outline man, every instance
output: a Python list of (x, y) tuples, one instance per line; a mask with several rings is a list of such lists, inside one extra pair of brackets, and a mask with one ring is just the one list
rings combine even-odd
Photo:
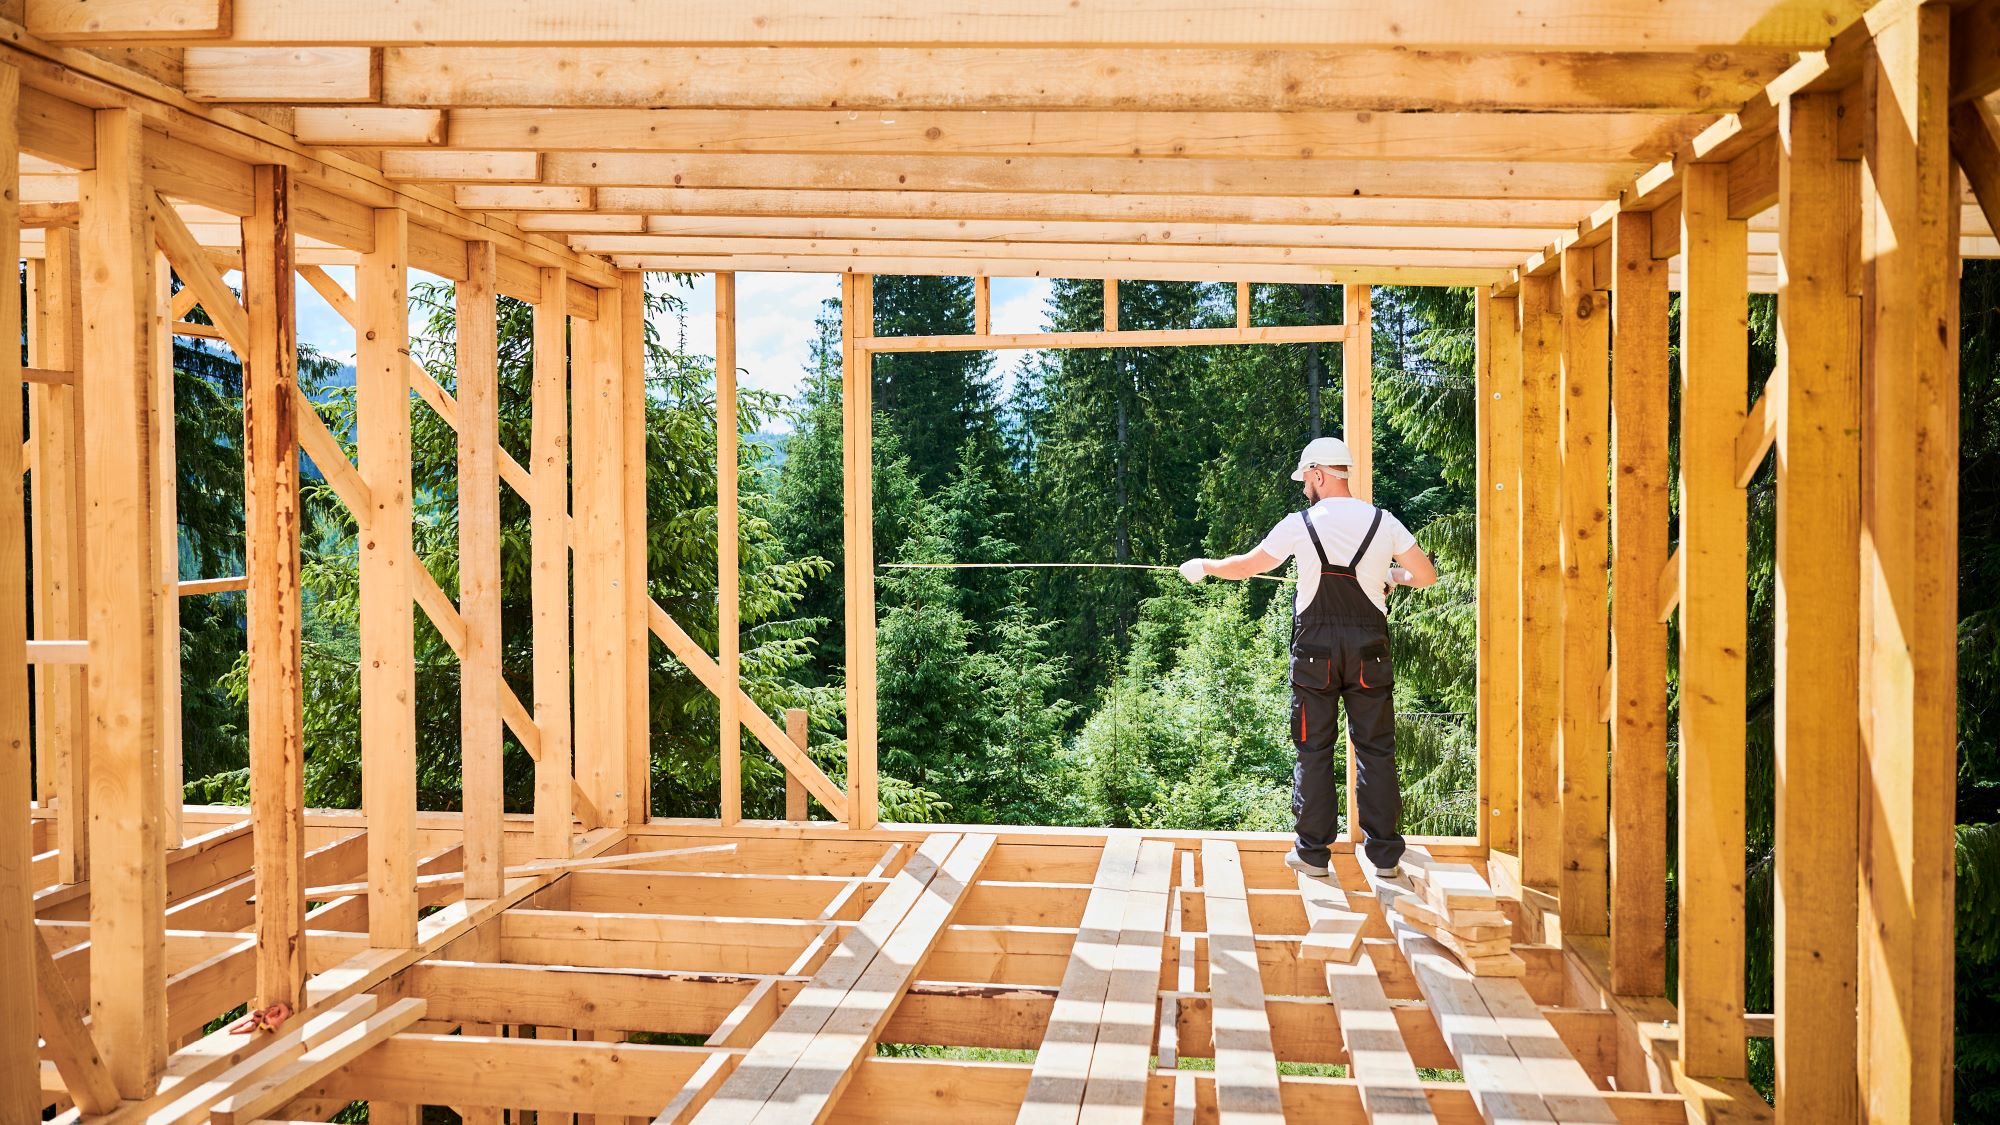
[(1313, 876), (1326, 876), (1337, 817), (1337, 781), (1333, 764), (1336, 706), (1344, 700), (1358, 776), (1357, 817), (1368, 857), (1381, 876), (1394, 878), (1405, 846), (1398, 826), (1402, 805), (1394, 757), (1393, 663), (1386, 619), (1386, 594), (1392, 584), (1423, 588), (1437, 580), (1434, 564), (1397, 517), (1352, 495), (1346, 478), (1353, 461), (1342, 439), (1315, 438), (1303, 450), (1291, 479), (1301, 483), (1309, 507), (1283, 519), (1253, 551), (1220, 560), (1191, 558), (1179, 569), (1191, 583), (1212, 576), (1236, 581), (1277, 568), (1295, 554), (1299, 559), (1290, 670), (1292, 692), (1291, 733), (1297, 753), (1293, 798), (1296, 841), (1285, 862), (1295, 870)]

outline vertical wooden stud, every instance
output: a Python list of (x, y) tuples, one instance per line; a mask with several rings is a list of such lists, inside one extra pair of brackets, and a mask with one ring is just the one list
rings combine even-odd
[(624, 546), (625, 586), (627, 597), (627, 768), (628, 820), (642, 824), (651, 814), (650, 665), (649, 595), (647, 572), (648, 523), (647, 476), (648, 462), (646, 304), (644, 271), (625, 271), (620, 275), (618, 333), (624, 388), (624, 483), (626, 508)]
[(1249, 282), (1240, 281), (1236, 283), (1235, 308), (1236, 327), (1240, 330), (1247, 330), (1251, 325), (1251, 287)]
[(1666, 746), (1666, 627), (1659, 621), (1657, 585), (1668, 555), (1669, 294), (1666, 263), (1651, 256), (1653, 213), (1625, 211), (1613, 221), (1613, 373), (1611, 414), (1613, 579), (1612, 600), (1610, 963), (1612, 990), (1621, 995), (1663, 996), (1665, 990), (1667, 757)]
[[(1372, 503), (1372, 306), (1370, 286), (1348, 285), (1343, 287), (1343, 324), (1347, 327), (1342, 346), (1343, 436), (1353, 461), (1348, 481), (1351, 494)], [(1354, 799), (1358, 781), (1358, 768), (1350, 738), (1347, 745), (1347, 838), (1359, 845), (1361, 838)]]
[[(34, 384), (28, 396), (36, 433), (33, 518), (37, 631), (42, 639), (78, 639), (87, 636), (82, 481), (82, 421), (78, 387)], [(71, 884), (88, 879), (88, 755), (87, 669), (47, 664), (36, 666), (38, 759), (45, 759), (56, 800), (57, 880)], [(35, 314), (40, 329), (30, 334), (39, 367), (76, 371), (81, 366), (82, 328), (78, 231), (54, 226), (46, 230)]]
[(465, 898), (495, 898), (502, 892), (504, 799), (500, 699), (502, 683), (502, 620), (498, 453), (499, 449), (496, 250), (492, 241), (476, 240), (466, 243), (466, 278), (455, 285), (459, 559), (459, 609), (466, 633), (461, 665), (461, 754)]
[(1687, 1075), (1739, 1079), (1745, 1076), (1744, 993), (1745, 693), (1747, 514), (1744, 490), (1738, 484), (1734, 442), (1747, 410), (1747, 222), (1730, 218), (1728, 167), (1693, 163), (1683, 173), (1681, 246), (1684, 258), (1680, 414), (1681, 535), (1680, 730), (1679, 1000), (1682, 1017), (1681, 1065)]
[(163, 835), (168, 847), (177, 847), (182, 839), (183, 774), (182, 703), (179, 585), (179, 535), (177, 489), (176, 419), (170, 266), (163, 255), (157, 255), (153, 277), (154, 292), (149, 322), (154, 332), (150, 430), (153, 479), (157, 482), (154, 519), (156, 581), (154, 593), (159, 632), (157, 688), (159, 692), (159, 749), (163, 795)]
[(1553, 891), (1559, 884), (1561, 849), (1556, 750), (1560, 735), (1560, 702), (1556, 683), (1562, 653), (1560, 621), (1562, 594), (1558, 534), (1559, 489), (1558, 434), (1561, 410), (1560, 357), (1561, 320), (1559, 278), (1547, 275), (1522, 278), (1519, 293), (1522, 392), (1519, 434), (1519, 642), (1519, 820), (1521, 876), (1525, 885)]
[(729, 689), (719, 693), (721, 821), (725, 825), (735, 825), (742, 817), (740, 681), (740, 643), (737, 408), (735, 276), (730, 273), (714, 274), (716, 349), (715, 353), (718, 559), (718, 660), (721, 682)]
[[(1105, 331), (1110, 332), (1119, 330), (1119, 281), (1115, 278), (1106, 278), (1102, 283), (1103, 326)], [(867, 329), (867, 335), (873, 336), (873, 329), (871, 324)]]
[(300, 531), (300, 477), (295, 406), (297, 371), (294, 241), (290, 223), (289, 171), (282, 166), (254, 167), (252, 213), (243, 220), (244, 286), (249, 353), (244, 359), (244, 410), (248, 712), (254, 860), (258, 1007), (284, 1002), (302, 1008), (307, 969), (302, 868), (304, 857), (304, 764)]
[(142, 123), (136, 111), (118, 109), (95, 112), (96, 167), (79, 176), (83, 341), (80, 397), (87, 438), (83, 445), (89, 640), (91, 915), (90, 989), (93, 1031), (121, 1096), (132, 1098), (152, 1093), (166, 1058), (164, 810), (159, 743), (158, 634), (155, 491), (168, 483), (152, 479), (149, 399), (154, 385), (152, 311), (155, 252), (143, 181)]
[[(790, 821), (804, 821), (808, 819), (807, 791), (802, 781), (787, 768), (785, 790), (785, 818)], [(788, 708), (785, 713), (787, 738), (803, 752), (808, 748), (808, 711), (803, 708)]]
[(1858, 168), (1839, 156), (1839, 94), (1796, 94), (1780, 105), (1778, 347), (1782, 376), (1765, 387), (1777, 415), (1777, 495), (1775, 651), (1775, 976), (1777, 1113), (1781, 1122), (1855, 1120), (1861, 1108), (1857, 1083), (1858, 851), (1859, 690), (1860, 428), (1859, 308), (1850, 288), (1850, 257), (1859, 223)]
[(571, 319), (572, 391), (572, 543), (575, 667), (589, 669), (589, 690), (574, 693), (574, 755), (577, 784), (593, 808), (596, 826), (627, 823), (628, 735), (627, 678), (628, 670), (625, 532), (626, 492), (624, 465), (624, 363), (619, 332), (622, 299), (616, 289), (600, 289), (597, 320)]
[[(0, 471), (0, 808), (6, 811), (0, 819), (0, 979), (10, 980), (11, 1014), (0, 1025), (0, 1114), (17, 1121), (37, 1121), (42, 1114), (37, 1024), (33, 1015), (37, 958), (32, 869), (34, 846), (27, 812), (31, 797), (27, 607), (27, 545), (22, 453), (24, 429), (20, 350), (10, 347), (0, 353)], [(0, 259), (19, 260), (18, 147), (16, 133), (19, 102), (19, 72), (12, 65), (0, 65)], [(0, 287), (0, 322), (18, 326), (22, 320), (20, 289), (11, 283)]]
[[(844, 275), (843, 447), (846, 493), (844, 506), (848, 747), (849, 827), (871, 830), (877, 822), (875, 616), (872, 501), (872, 354), (856, 340), (874, 332), (872, 276)], [(1115, 282), (1106, 282), (1107, 317), (1115, 317)]]
[(975, 334), (983, 335), (990, 332), (991, 312), (990, 278), (983, 275), (974, 278), (974, 324), (973, 329)]
[(1495, 298), (1480, 290), (1476, 307), (1477, 332), (1478, 580), (1478, 746), (1481, 803), (1479, 834), (1490, 848), (1513, 853), (1517, 847), (1518, 665), (1516, 650), (1519, 638), (1518, 489), (1520, 390), (1520, 360), (1517, 297)]
[(1602, 935), (1608, 929), (1608, 761), (1600, 695), (1608, 661), (1607, 580), (1609, 349), (1608, 293), (1594, 276), (1595, 249), (1571, 248), (1562, 255), (1562, 408), (1559, 415), (1561, 476), (1560, 533), (1562, 573), (1561, 739), (1558, 765), (1563, 859), (1559, 899), (1564, 934)]
[(1861, 579), (1866, 627), (1861, 694), (1866, 703), (1862, 748), (1861, 1046), (1862, 1115), (1876, 1121), (1948, 1120), (1953, 1109), (1954, 903), (1958, 465), (1958, 184), (1947, 140), (1951, 9), (1919, 5), (1876, 32), (1874, 56), (1864, 73), (1867, 112), (1863, 188), (1864, 442)]
[(568, 858), (571, 852), (572, 800), (570, 692), (570, 602), (567, 533), (569, 494), (566, 273), (560, 269), (542, 268), (540, 275), (540, 298), (534, 309), (531, 442), (531, 593), (533, 628), (534, 717), (543, 748), (535, 772), (535, 854), (540, 858)]
[(415, 943), (418, 908), (417, 884), (414, 627), (411, 468), (407, 215), (398, 208), (374, 211), (374, 249), (362, 257), (356, 272), (358, 331), (356, 372), (358, 468), (373, 501), (361, 538), (359, 616), (363, 808), (368, 822), (369, 939), (372, 947), (403, 948)]

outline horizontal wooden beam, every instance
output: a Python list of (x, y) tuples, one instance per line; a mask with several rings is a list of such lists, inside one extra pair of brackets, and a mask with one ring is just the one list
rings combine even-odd
[(896, 48), (619, 46), (598, 47), (396, 47), (383, 52), (381, 98), (384, 104), (443, 107), (646, 107), (664, 105), (726, 109), (956, 110), (1249, 111), (1368, 110), (1412, 112), (1597, 110), (1661, 113), (1731, 111), (1792, 61), (1787, 52), (1753, 48), (1697, 52), (1560, 52), (1539, 46), (1512, 52), (1297, 48), (1293, 49), (1041, 47), (1009, 51), (939, 46)]
[(1061, 185), (1037, 194), (919, 190), (907, 185), (891, 191), (829, 189), (806, 186), (784, 188), (599, 187), (594, 196), (599, 213), (691, 217), (727, 216), (824, 219), (984, 220), (1022, 222), (1099, 222), (1434, 226), (1501, 228), (1548, 228), (1552, 239), (1573, 226), (1596, 205), (1594, 199), (1554, 200), (1502, 198), (1490, 192), (1478, 197), (1427, 199), (1287, 195), (1191, 196), (1173, 193), (1087, 192)]
[(31, 640), (26, 641), (26, 662), (31, 665), (84, 665), (88, 663), (90, 643), (86, 640)]
[(749, 255), (820, 256), (835, 264), (849, 258), (961, 258), (984, 262), (1054, 259), (1118, 263), (1221, 263), (1246, 265), (1351, 266), (1393, 266), (1507, 269), (1520, 258), (1515, 251), (1421, 248), (1274, 247), (1168, 243), (1034, 243), (900, 239), (837, 240), (740, 237), (686, 237), (651, 235), (574, 235), (569, 240), (578, 251), (614, 255), (657, 255), (699, 257)]
[(1092, 279), (1104, 278), (1176, 281), (1455, 286), (1494, 284), (1507, 275), (1503, 268), (1382, 265), (1326, 266), (1087, 261), (1052, 257), (1034, 260), (982, 260), (962, 258), (876, 257), (838, 259), (808, 255), (736, 255), (680, 256), (639, 254), (613, 256), (618, 268), (683, 272), (789, 272), (945, 276), (1005, 276)]
[(1028, 0), (992, 0), (974, 10), (918, 14), (891, 0), (844, 0), (815, 4), (763, 3), (721, 7), (693, 2), (582, 7), (551, 3), (523, 4), (502, 20), (473, 0), (419, 7), (364, 0), (188, 0), (155, 5), (144, 0), (29, 0), (28, 26), (37, 36), (102, 44), (199, 37), (241, 45), (484, 45), (949, 46), (1366, 47), (1487, 50), (1686, 51), (1733, 43), (1798, 51), (1819, 49), (1864, 7), (1849, 0), (1790, 0), (1748, 6), (1726, 0), (1687, 0), (1668, 7), (1649, 0), (1526, 0), (1499, 8), (1462, 2), (1413, 10), (1328, 6), (1308, 0), (1280, 0), (1223, 20), (1199, 0), (1166, 0), (1085, 11)]
[(558, 150), (544, 156), (544, 182), (565, 186), (717, 188), (1030, 193), (1127, 193), (1210, 196), (1259, 195), (1346, 197), (1576, 199), (1597, 202), (1613, 196), (1646, 166), (1644, 160), (1557, 164), (1451, 160), (1337, 161), (1050, 155), (1030, 161), (1008, 156), (957, 155), (689, 154)]
[(927, 240), (1018, 244), (1083, 243), (1286, 248), (1506, 250), (1518, 253), (1537, 250), (1549, 242), (1549, 230), (1511, 227), (1458, 227), (1445, 231), (1433, 226), (1365, 226), (1337, 224), (1167, 223), (899, 218), (720, 216), (706, 217), (597, 215), (594, 221), (636, 221), (637, 228), (574, 233), (638, 234), (678, 238), (756, 238), (830, 241)]
[(178, 594), (182, 597), (199, 596), (220, 593), (243, 591), (248, 589), (248, 576), (233, 576), (203, 579), (185, 580), (178, 583)]
[[(1587, 163), (1646, 162), (1660, 159), (1694, 137), (1709, 118), (1595, 113), (1397, 113), (1328, 111), (1169, 113), (1142, 111), (878, 110), (536, 109), (456, 109), (449, 111), (450, 145), (471, 150), (914, 156), (1095, 156), (1125, 159), (1262, 159), (1309, 163), (1355, 160)], [(339, 143), (398, 146), (432, 143), (406, 115), (438, 115), (435, 109), (301, 110), (299, 128), (339, 114), (343, 121), (379, 120), (379, 125), (356, 128)]]
[(856, 338), (855, 345), (871, 353), (1053, 349), (1085, 349), (1127, 347), (1202, 346), (1344, 341), (1348, 334), (1345, 325), (1237, 327), (1204, 329), (1051, 332)]
[(379, 53), (367, 47), (301, 47), (245, 48), (192, 46), (183, 50), (183, 88), (189, 97), (202, 101), (245, 102), (274, 101), (297, 105), (324, 102), (373, 102), (379, 94)]

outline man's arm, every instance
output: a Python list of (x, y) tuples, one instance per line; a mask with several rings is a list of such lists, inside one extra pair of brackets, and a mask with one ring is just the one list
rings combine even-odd
[(1391, 568), (1390, 577), (1395, 584), (1415, 588), (1427, 587), (1436, 581), (1437, 573), (1433, 562), (1420, 546), (1414, 545), (1394, 557), (1398, 566)]
[(1209, 576), (1232, 580), (1241, 580), (1274, 569), (1283, 563), (1261, 548), (1220, 560), (1203, 558), (1191, 559), (1181, 565), (1181, 572), (1191, 583)]

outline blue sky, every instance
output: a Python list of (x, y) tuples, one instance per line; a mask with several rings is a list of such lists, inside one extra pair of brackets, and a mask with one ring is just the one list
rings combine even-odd
[[(737, 280), (739, 382), (743, 388), (774, 391), (790, 399), (803, 384), (815, 317), (823, 300), (839, 296), (838, 274), (744, 273)], [(996, 278), (992, 280), (992, 331), (1001, 333), (1041, 331), (1052, 283), (1044, 278)], [(346, 364), (354, 358), (353, 330), (308, 285), (298, 285), (298, 330), (301, 341)], [(688, 351), (713, 356), (715, 330), (712, 280), (704, 275), (679, 291), (687, 307), (679, 322), (660, 325), (669, 341), (685, 336)], [(353, 268), (330, 266), (327, 271), (352, 293)], [(996, 370), (1012, 371), (1019, 353), (1001, 355)], [(412, 270), (411, 283), (436, 279)]]

